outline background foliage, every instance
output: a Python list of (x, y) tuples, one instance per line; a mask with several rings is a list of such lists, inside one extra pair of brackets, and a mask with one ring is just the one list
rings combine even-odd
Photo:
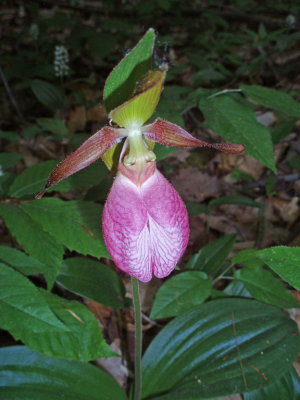
[[(132, 365), (133, 318), (128, 278), (114, 267), (104, 246), (100, 222), (103, 207), (113, 176), (101, 161), (55, 185), (44, 200), (34, 200), (55, 165), (94, 132), (107, 123), (107, 111), (131, 97), (137, 79), (152, 66), (170, 65), (165, 88), (153, 119), (159, 116), (184, 127), (197, 137), (210, 141), (225, 140), (246, 144), (246, 153), (241, 156), (218, 155), (210, 151), (173, 149), (157, 145), (155, 149), (159, 165), (185, 200), (190, 217), (191, 235), (189, 246), (177, 271), (163, 282), (154, 281), (142, 288), (144, 320), (144, 399), (200, 399), (236, 394), (246, 399), (299, 399), (298, 357), (299, 339), (297, 326), (300, 283), (299, 188), (300, 169), (298, 68), (299, 6), (296, 2), (258, 2), (253, 0), (218, 2), (164, 0), (154, 1), (63, 1), (51, 1), (3, 2), (1, 10), (1, 98), (0, 209), (3, 238), (0, 248), (0, 326), (2, 330), (0, 355), (0, 397), (4, 399), (51, 399), (55, 398), (80, 399), (125, 399), (130, 390), (130, 372)], [(130, 54), (131, 50), (151, 25), (159, 32), (153, 54), (154, 30), (150, 32)], [(97, 360), (115, 379), (88, 362)], [(125, 61), (114, 69), (105, 87), (104, 82), (110, 72), (125, 54)]]

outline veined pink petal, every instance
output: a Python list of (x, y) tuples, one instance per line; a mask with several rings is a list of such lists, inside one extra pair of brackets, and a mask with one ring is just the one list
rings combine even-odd
[(185, 251), (189, 237), (189, 230), (188, 217), (185, 205), (180, 197), (174, 188), (157, 169), (154, 175), (145, 182), (141, 189), (143, 201), (147, 209), (149, 217), (152, 257), (152, 266), (154, 275), (160, 279), (170, 274)]
[(153, 274), (159, 278), (165, 277), (172, 272), (183, 253), (187, 245), (189, 234), (188, 218), (185, 206), (179, 195), (172, 186), (162, 175), (159, 171), (155, 170), (154, 174), (138, 188), (132, 181), (119, 172), (113, 185), (104, 208), (103, 217), (103, 235), (108, 250), (117, 266), (124, 271), (144, 282), (151, 280)]

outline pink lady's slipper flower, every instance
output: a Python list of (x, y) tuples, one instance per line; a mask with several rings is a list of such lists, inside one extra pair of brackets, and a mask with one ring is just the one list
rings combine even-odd
[(155, 155), (152, 150), (155, 142), (168, 146), (185, 147), (209, 147), (230, 153), (237, 154), (244, 150), (244, 145), (229, 143), (210, 144), (195, 138), (179, 126), (158, 118), (152, 124), (144, 125), (156, 108), (163, 86), (166, 70), (154, 70), (145, 75), (137, 85), (138, 90), (133, 97), (110, 112), (109, 117), (119, 128), (108, 126), (93, 135), (54, 169), (49, 178), (44, 191), (36, 197), (41, 198), (46, 189), (65, 178), (89, 165), (102, 156), (108, 165), (112, 157), (111, 153), (119, 142), (122, 148), (119, 158), (118, 171), (104, 208), (103, 217), (103, 235), (108, 250), (116, 265), (123, 271), (144, 282), (150, 281), (153, 275), (159, 278), (165, 277), (172, 272), (187, 246), (189, 235), (188, 215), (184, 203), (173, 187), (156, 168)]

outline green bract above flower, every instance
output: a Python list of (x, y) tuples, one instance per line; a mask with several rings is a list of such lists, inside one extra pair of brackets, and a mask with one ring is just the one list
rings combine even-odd
[(136, 93), (133, 97), (110, 112), (109, 117), (117, 124), (121, 127), (124, 127), (128, 129), (133, 129), (140, 128), (151, 116), (155, 110), (159, 101), (163, 86), (166, 73), (166, 70), (153, 70), (146, 74), (137, 85)]
[(107, 78), (104, 86), (103, 95), (103, 99), (108, 112), (122, 104), (132, 97), (136, 88), (136, 83), (140, 81), (143, 76), (150, 70), (153, 69), (152, 55), (155, 41), (155, 32), (153, 28), (150, 28), (132, 50), (116, 65)]

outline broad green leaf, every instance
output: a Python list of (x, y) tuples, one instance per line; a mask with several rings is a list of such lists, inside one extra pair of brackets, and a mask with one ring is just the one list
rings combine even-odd
[(62, 321), (68, 330), (64, 332), (58, 332), (44, 331), (33, 335), (30, 325), (25, 324), (24, 329), (27, 333), (26, 339), (22, 341), (30, 348), (37, 350), (45, 355), (54, 357), (82, 361), (87, 361), (94, 360), (99, 357), (107, 357), (116, 355), (110, 348), (105, 341), (99, 326), (99, 322), (89, 310), (83, 305), (75, 301), (68, 301), (51, 293), (41, 290), (41, 294), (43, 294), (44, 298), (52, 312), (56, 315), (59, 320)]
[(66, 201), (56, 198), (46, 198), (27, 203), (21, 206), (22, 210), (31, 218), (42, 226), (44, 230), (54, 237), (56, 241), (66, 246), (69, 250), (78, 252), (85, 255), (89, 254), (95, 257), (109, 257), (103, 239), (101, 229), (101, 222), (102, 206), (92, 202), (82, 201)]
[(4, 263), (12, 267), (20, 272), (24, 275), (30, 275), (42, 273), (46, 276), (50, 273), (49, 270), (51, 267), (42, 263), (36, 259), (17, 249), (6, 246), (0, 246), (0, 260)]
[(0, 155), (0, 167), (2, 170), (5, 169), (13, 167), (18, 161), (24, 157), (22, 154), (12, 153), (5, 152), (1, 152)]
[(29, 138), (35, 137), (41, 133), (41, 128), (36, 125), (29, 125), (31, 126), (26, 126), (23, 130), (22, 128), (21, 135), (24, 137), (31, 137)]
[[(284, 280), (292, 286), (298, 290), (300, 290), (300, 267), (299, 263), (300, 257), (300, 247), (277, 246), (261, 250), (250, 250), (252, 251), (245, 250), (239, 253), (234, 257), (233, 261), (242, 263), (242, 264), (246, 265), (250, 262), (257, 264), (260, 262), (266, 264), (277, 274)], [(239, 260), (244, 259), (244, 262)]]
[(295, 398), (294, 400), (299, 400), (300, 396), (300, 378), (297, 371), (293, 368), (290, 371), (292, 378), (294, 390), (294, 394)]
[(109, 113), (109, 117), (120, 126), (130, 129), (135, 129), (141, 127), (152, 115), (158, 103), (163, 86), (166, 73), (166, 71), (154, 70), (148, 72), (145, 77), (142, 78), (142, 83), (138, 82), (139, 93), (127, 101), (116, 108), (115, 108)]
[(256, 255), (257, 250), (255, 249), (245, 249), (234, 255), (234, 256), (231, 261), (232, 264), (241, 264), (250, 267), (262, 267), (264, 263), (261, 259), (259, 259)]
[(259, 208), (262, 208), (262, 206), (259, 202), (255, 201), (248, 197), (240, 195), (235, 195), (231, 196), (222, 196), (213, 200), (210, 201), (208, 207), (209, 210), (212, 210), (214, 207), (222, 205), (230, 204), (247, 206)]
[(87, 38), (87, 44), (91, 51), (94, 56), (101, 60), (108, 54), (112, 51), (115, 46), (116, 42), (115, 36), (106, 34), (101, 32), (101, 33), (91, 29), (91, 31), (88, 37)]
[(52, 133), (58, 138), (63, 139), (68, 135), (68, 131), (66, 126), (63, 122), (62, 120), (54, 118), (38, 118), (36, 121), (39, 126), (45, 131), (48, 131)]
[(245, 95), (259, 104), (269, 108), (283, 112), (291, 116), (300, 118), (300, 104), (294, 100), (292, 96), (285, 92), (257, 85), (241, 85), (241, 88)]
[(57, 165), (57, 161), (47, 161), (32, 166), (27, 168), (19, 175), (17, 177), (12, 184), (9, 189), (9, 194), (11, 197), (20, 198), (24, 197), (26, 195), (32, 195), (32, 197), (39, 191), (42, 189), (52, 169)]
[(244, 180), (245, 181), (249, 182), (253, 181), (253, 177), (248, 173), (244, 171), (242, 171), (238, 169), (233, 169), (231, 173), (232, 178), (238, 181)]
[(291, 120), (289, 120), (287, 121), (281, 122), (277, 125), (274, 127), (270, 129), (271, 136), (273, 144), (277, 144), (289, 134), (291, 133), (292, 129), (296, 123), (297, 120), (295, 119)]
[(64, 95), (60, 88), (54, 85), (42, 80), (38, 79), (34, 79), (29, 82), (29, 84), (33, 92), (36, 97), (42, 104), (51, 109), (55, 110), (59, 109), (63, 107), (64, 99)]
[(191, 82), (193, 86), (199, 86), (205, 82), (221, 81), (225, 79), (224, 75), (218, 71), (217, 71), (212, 68), (208, 67), (200, 70), (195, 73), (192, 77), (192, 81)]
[(110, 307), (118, 308), (127, 307), (129, 299), (125, 298), (125, 288), (121, 280), (116, 273), (103, 264), (99, 262), (86, 258), (80, 257), (75, 257), (64, 260), (56, 281), (70, 291), (82, 296)]
[(284, 400), (282, 399), (291, 400), (299, 400), (299, 392), (297, 392), (297, 388), (294, 383), (294, 379), (298, 381), (298, 385), (300, 384), (299, 377), (297, 373), (293, 367), (288, 372), (283, 375), (280, 379), (270, 384), (268, 384), (259, 389), (243, 394), (244, 400)]
[[(34, 196), (43, 189), (50, 173), (60, 161), (46, 161), (27, 168), (15, 179), (9, 190), (10, 197), (21, 198), (28, 195)], [(82, 187), (89, 187), (99, 182), (107, 173), (106, 169), (103, 163), (99, 162), (96, 162), (85, 169), (71, 176), (49, 189), (49, 191), (66, 191), (78, 189)]]
[(225, 292), (220, 290), (213, 289), (211, 290), (210, 299), (212, 300), (214, 299), (228, 297), (228, 296)]
[(300, 290), (300, 267), (299, 263), (300, 257), (300, 247), (277, 246), (262, 250), (258, 251), (257, 254), (258, 258), (264, 262), (276, 273), (283, 279), (298, 290)]
[(175, 399), (186, 400), (215, 397), (257, 389), (266, 383), (266, 378), (270, 384), (280, 378), (290, 369), (299, 349), (299, 338), (296, 324), (283, 312), (275, 307), (252, 300), (246, 299), (225, 299), (214, 300), (196, 307), (173, 320), (162, 329), (147, 349), (143, 358), (143, 391), (142, 398), (149, 400)]
[(132, 95), (136, 86), (136, 83), (151, 69), (153, 48), (155, 39), (155, 33), (153, 28), (150, 28), (138, 43), (121, 61), (112, 71), (108, 77), (105, 84), (103, 97), (105, 102), (106, 108), (108, 112), (115, 108), (129, 99)]
[(52, 236), (43, 229), (40, 223), (35, 221), (27, 214), (23, 210), (20, 205), (4, 204), (0, 204), (0, 214), (4, 219), (6, 225), (12, 234), (23, 247), (26, 252), (47, 266), (44, 270), (44, 274), (48, 284), (48, 288), (51, 288), (55, 280), (59, 267), (61, 266), (64, 250), (61, 244), (56, 241), (53, 236)]
[(206, 204), (195, 203), (189, 202), (190, 203), (186, 203), (187, 210), (189, 215), (191, 216), (195, 216), (203, 214), (208, 212), (208, 208)]
[(236, 280), (232, 280), (226, 287), (223, 292), (227, 295), (233, 297), (241, 297), (252, 298), (251, 294), (249, 292), (246, 288), (244, 284), (241, 282)]
[(10, 331), (16, 340), (20, 339), (25, 343), (33, 337), (41, 333), (47, 332), (47, 334), (58, 333), (65, 333), (69, 329), (53, 312), (48, 305), (44, 297), (36, 287), (26, 277), (4, 264), (0, 264), (0, 328)]
[(130, 21), (126, 19), (122, 18), (121, 14), (120, 17), (116, 18), (111, 18), (104, 20), (103, 21), (101, 25), (103, 29), (114, 30), (116, 31), (119, 36), (119, 34), (123, 35), (125, 31), (129, 32), (132, 28), (132, 25)]
[(191, 257), (185, 267), (185, 269), (195, 269), (200, 270), (205, 272), (209, 275), (215, 276), (222, 267), (231, 252), (236, 239), (236, 234), (230, 234), (222, 237), (212, 242), (203, 247), (199, 252)]
[(155, 148), (154, 152), (156, 156), (156, 161), (158, 162), (163, 160), (173, 153), (177, 150), (179, 150), (175, 147), (169, 147), (162, 145), (158, 143), (155, 143)]
[(182, 314), (194, 306), (202, 303), (209, 297), (212, 287), (212, 283), (205, 273), (198, 271), (187, 271), (174, 276), (167, 280), (159, 289), (155, 298), (150, 317), (153, 319), (171, 317)]
[(298, 173), (300, 170), (300, 155), (296, 155), (290, 159), (289, 162), (290, 166), (295, 169), (296, 169)]
[(5, 172), (0, 169), (0, 198), (7, 198), (7, 193), (10, 186), (14, 180), (16, 176), (14, 173), (9, 172)]
[(160, 101), (158, 104), (157, 108), (151, 118), (153, 121), (157, 118), (161, 118), (168, 121), (176, 124), (184, 128), (185, 124), (183, 118), (181, 114), (176, 107), (176, 101), (165, 96), (165, 90), (164, 90), (161, 97)]
[(91, 201), (100, 201), (105, 202), (108, 196), (110, 190), (113, 183), (113, 177), (111, 176), (107, 176), (107, 177), (100, 181), (99, 185), (94, 186), (89, 189), (84, 197), (84, 200)]
[(290, 291), (288, 291), (278, 279), (274, 277), (272, 273), (260, 267), (256, 267), (254, 268), (245, 268), (237, 270), (234, 275), (235, 278), (243, 283), (253, 297), (260, 301), (284, 308), (290, 308), (299, 306), (295, 299), (293, 297)]
[[(159, 117), (165, 120), (169, 121), (178, 125), (185, 129), (184, 121), (182, 117), (183, 113), (191, 108), (196, 106), (198, 101), (196, 103), (193, 97), (194, 92), (188, 87), (167, 85), (164, 89), (162, 93), (160, 101), (154, 114), (151, 120), (154, 120)], [(167, 78), (171, 72), (172, 74), (173, 67), (167, 76)]]
[(17, 141), (20, 139), (20, 135), (19, 137), (18, 133), (11, 131), (6, 131), (0, 130), (0, 137), (1, 139), (5, 139), (11, 141)]
[(69, 142), (72, 147), (76, 149), (77, 148), (81, 146), (91, 135), (86, 133), (76, 133), (69, 136)]
[(254, 114), (246, 107), (232, 99), (231, 97), (224, 95), (211, 98), (202, 98), (199, 103), (199, 107), (203, 113), (209, 127), (214, 130), (225, 139), (229, 141), (243, 143), (246, 147), (246, 153), (253, 157), (276, 173), (273, 149), (270, 133), (266, 127), (257, 122)]
[(258, 35), (260, 39), (265, 39), (268, 35), (267, 31), (263, 23), (261, 22), (260, 22), (258, 30)]
[[(83, 188), (88, 188), (92, 186), (97, 185), (107, 174), (107, 170), (104, 164), (99, 160), (90, 165), (74, 174), (64, 179), (46, 190), (49, 192), (54, 191), (61, 191), (63, 192), (71, 190), (77, 190)], [(43, 183), (42, 187), (43, 189), (48, 177)], [(56, 166), (58, 163), (56, 161)]]
[(69, 400), (126, 400), (126, 395), (113, 378), (98, 368), (90, 364), (76, 361), (58, 360), (54, 358), (46, 357), (35, 351), (30, 350), (24, 346), (14, 346), (0, 349), (0, 396), (2, 400), (52, 400), (56, 399)]
[(269, 196), (274, 193), (275, 186), (276, 180), (276, 179), (275, 175), (268, 175), (266, 178), (265, 189), (266, 195)]

